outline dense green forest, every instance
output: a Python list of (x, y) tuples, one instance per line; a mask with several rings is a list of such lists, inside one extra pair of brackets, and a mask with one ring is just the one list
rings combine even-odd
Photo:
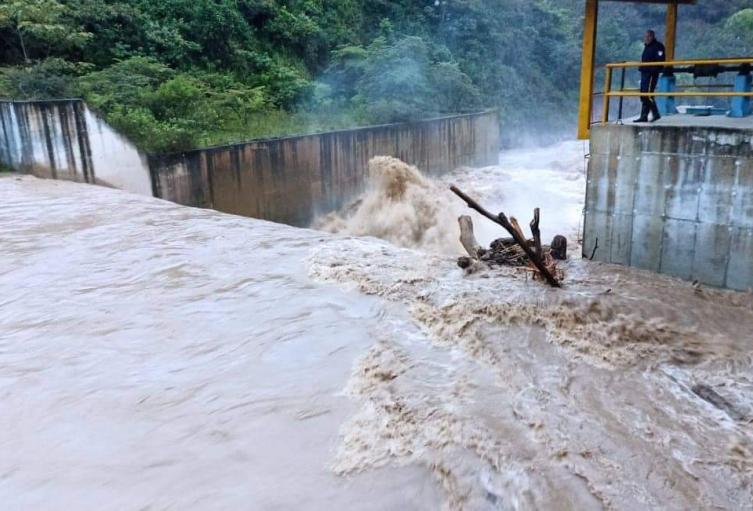
[[(264, 136), (307, 132), (365, 124), (392, 122), (492, 107), (499, 109), (507, 138), (572, 133), (577, 97), (583, 0), (0, 0), (0, 96), (18, 98), (81, 97), (147, 151), (167, 151)], [(682, 7), (677, 57), (748, 55), (753, 54), (753, 0), (699, 0), (698, 6)], [(641, 34), (650, 26), (663, 35), (664, 8), (618, 2), (602, 4), (598, 61), (634, 60), (641, 52)]]

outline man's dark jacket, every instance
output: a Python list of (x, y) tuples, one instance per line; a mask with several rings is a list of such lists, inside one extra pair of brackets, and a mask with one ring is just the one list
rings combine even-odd
[[(663, 44), (655, 39), (652, 42), (645, 46), (642, 56), (641, 62), (664, 62), (666, 59), (665, 48)], [(662, 66), (645, 66), (647, 67), (640, 67), (642, 75), (646, 74), (648, 75), (661, 73), (662, 69)]]

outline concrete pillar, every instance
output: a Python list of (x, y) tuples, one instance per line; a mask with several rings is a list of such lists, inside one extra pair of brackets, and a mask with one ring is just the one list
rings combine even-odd
[[(674, 96), (657, 96), (656, 99), (657, 106), (661, 115), (669, 115), (676, 114), (677, 112)], [(672, 75), (665, 75), (660, 77), (657, 86), (657, 92), (674, 92), (676, 89), (676, 78)]]
[[(730, 117), (745, 117), (751, 115), (751, 97), (733, 97), (731, 103)], [(750, 72), (742, 72), (735, 77), (734, 92), (751, 92), (752, 89), (753, 79)]]

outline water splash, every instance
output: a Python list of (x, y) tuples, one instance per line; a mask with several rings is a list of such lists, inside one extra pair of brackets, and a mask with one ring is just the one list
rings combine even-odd
[(353, 203), (342, 211), (325, 216), (315, 223), (315, 227), (328, 232), (381, 238), (401, 247), (419, 249), (447, 254), (457, 253), (459, 232), (457, 217), (461, 209), (442, 183), (425, 177), (418, 168), (393, 157), (380, 156), (368, 161), (369, 180), (366, 191)]

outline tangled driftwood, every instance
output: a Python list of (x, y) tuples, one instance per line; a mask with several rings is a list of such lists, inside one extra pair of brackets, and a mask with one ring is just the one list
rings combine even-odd
[(449, 188), (464, 201), (468, 206), (504, 228), (513, 237), (497, 239), (493, 242), (488, 250), (481, 247), (475, 237), (472, 220), (469, 216), (462, 216), (458, 219), (461, 232), (460, 241), (469, 256), (458, 259), (458, 265), (464, 268), (470, 268), (477, 260), (489, 264), (530, 267), (553, 287), (560, 287), (560, 282), (557, 277), (556, 259), (566, 259), (566, 238), (557, 235), (550, 246), (542, 246), (539, 226), (540, 218), (539, 208), (534, 209), (533, 219), (530, 223), (532, 239), (526, 237), (517, 220), (513, 217), (509, 218), (502, 212), (495, 216), (455, 186)]

